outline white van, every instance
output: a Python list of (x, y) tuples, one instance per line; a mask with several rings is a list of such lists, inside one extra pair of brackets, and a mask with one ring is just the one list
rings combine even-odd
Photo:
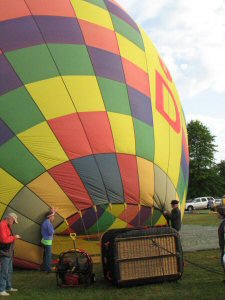
[(215, 203), (215, 199), (212, 197), (200, 197), (196, 198), (189, 200), (186, 201), (186, 205), (185, 210), (192, 211), (192, 210), (201, 209), (207, 209), (212, 207)]

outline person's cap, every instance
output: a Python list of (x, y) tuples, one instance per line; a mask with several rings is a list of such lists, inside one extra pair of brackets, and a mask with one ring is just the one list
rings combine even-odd
[(17, 217), (18, 218), (16, 214), (14, 213), (9, 213), (7, 217), (9, 217), (13, 218), (15, 223), (18, 223)]
[(175, 205), (179, 203), (179, 201), (177, 200), (172, 200), (171, 203), (171, 205)]

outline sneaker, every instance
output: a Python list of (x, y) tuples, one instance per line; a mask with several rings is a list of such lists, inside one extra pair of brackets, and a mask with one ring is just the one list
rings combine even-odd
[(8, 291), (6, 292), (17, 292), (18, 290), (19, 289), (11, 288), (6, 290)]
[(3, 292), (0, 292), (0, 296), (10, 296), (10, 294), (5, 291), (1, 291)]

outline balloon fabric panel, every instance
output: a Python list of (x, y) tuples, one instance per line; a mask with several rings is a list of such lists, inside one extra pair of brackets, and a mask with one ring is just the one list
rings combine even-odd
[[(20, 260), (25, 260), (23, 261), (32, 263), (30, 267), (34, 267), (33, 263), (34, 264), (38, 264), (37, 265), (38, 268), (41, 263), (42, 265), (43, 258), (43, 254), (42, 247), (38, 245), (35, 245), (26, 241), (22, 240), (17, 240), (16, 243), (16, 245), (14, 253), (16, 260), (19, 256)], [(29, 252), (29, 256), (27, 255)], [(24, 264), (21, 265), (24, 266)]]
[[(45, 170), (44, 168), (28, 150), (24, 146), (15, 136), (6, 143), (0, 147), (0, 164), (3, 169), (13, 176), (19, 181), (24, 184), (26, 184), (34, 179), (44, 172)], [(15, 155), (16, 152), (16, 157)]]
[(139, 178), (140, 190), (140, 201), (142, 205), (153, 207), (153, 202), (157, 207), (157, 203), (154, 203), (153, 198), (153, 196), (155, 192), (154, 186), (155, 178), (154, 171), (154, 167), (153, 163), (147, 160), (140, 157), (137, 157), (137, 162)]
[(0, 142), (0, 146), (2, 143), (2, 145), (4, 144), (14, 136), (13, 132), (9, 129), (3, 120), (0, 120), (0, 127), (1, 131)]
[(102, 232), (104, 229), (106, 225), (108, 229), (114, 222), (116, 218), (112, 215), (106, 210), (106, 206), (98, 206), (98, 208), (97, 213), (100, 210), (102, 210), (102, 212), (100, 216), (99, 217), (99, 212), (98, 214), (97, 220), (94, 225), (89, 228), (88, 231), (89, 232), (93, 234), (95, 233)]
[[(131, 115), (131, 110), (129, 101), (127, 88), (125, 84), (117, 81), (107, 79), (107, 78), (98, 77), (98, 81), (101, 91), (104, 102), (105, 103), (106, 111), (111, 112), (119, 113), (129, 115)], [(120, 101), (115, 101), (115, 99), (120, 99)]]
[(0, 24), (1, 38), (0, 36), (1, 49), (5, 52), (13, 51), (28, 47), (31, 47), (37, 45), (43, 44), (43, 39), (38, 29), (34, 20), (31, 16), (21, 18), (13, 19), (5, 21)]
[(56, 64), (61, 75), (88, 75), (92, 76), (94, 75), (94, 71), (88, 52), (87, 47), (83, 45), (63, 44), (49, 44), (49, 48)]
[(91, 59), (97, 76), (103, 77), (121, 82), (125, 81), (123, 73), (123, 70), (120, 57), (118, 55), (99, 49), (97, 49), (93, 47), (88, 47)]
[(145, 123), (139, 120), (134, 118), (135, 135), (136, 141), (136, 152), (137, 156), (144, 158), (147, 160), (152, 161), (154, 160), (154, 136), (153, 127), (152, 127)]
[(119, 50), (117, 41), (116, 36), (114, 31), (108, 29), (103, 27), (83, 20), (79, 20), (79, 22), (85, 41), (86, 45), (89, 46), (107, 51), (111, 52), (115, 54), (119, 55)]
[(12, 90), (22, 86), (23, 85), (21, 81), (6, 58), (2, 53), (1, 51), (0, 54), (0, 71), (1, 69), (0, 76), (0, 96), (3, 95)]
[[(75, 109), (70, 97), (67, 92), (61, 78), (57, 76), (57, 77), (45, 80), (41, 80), (30, 84), (26, 84), (26, 88), (29, 93), (33, 99), (39, 109), (43, 115), (47, 120), (56, 118), (65, 115), (71, 114), (75, 112)], [(54, 105), (57, 98), (62, 99), (62, 102), (58, 101), (58, 105)]]
[(134, 89), (130, 87), (128, 87), (128, 91), (130, 102), (130, 103), (132, 114), (133, 117), (138, 119), (142, 121), (151, 126), (153, 126), (153, 121), (152, 114), (151, 103), (150, 99), (141, 93)]
[[(16, 246), (16, 261), (22, 266), (37, 266), (41, 263), (42, 251), (40, 247), (40, 224), (45, 211), (54, 206), (59, 207), (54, 225), (57, 233), (69, 233), (62, 219), (67, 218), (71, 230), (80, 235), (100, 238), (100, 234), (108, 229), (150, 225), (165, 225), (166, 221), (162, 214), (162, 209), (169, 209), (171, 199), (179, 199), (183, 213), (187, 191), (189, 160), (186, 124), (178, 94), (171, 74), (148, 36), (116, 2), (111, 0), (54, 0), (1, 0), (0, 5), (0, 175), (0, 214), (3, 218), (8, 212), (17, 212), (20, 222), (17, 227), (24, 239)], [(18, 245), (30, 253), (29, 255), (19, 250)]]
[(20, 140), (46, 169), (49, 169), (64, 162), (68, 160), (68, 159), (64, 151), (49, 127), (47, 122), (43, 122), (17, 135)]
[(139, 185), (138, 174), (136, 157), (132, 155), (121, 154), (117, 154), (117, 158), (120, 170), (124, 191), (125, 202), (131, 204), (135, 204), (139, 203), (139, 196), (140, 192), (139, 189)]
[(66, 153), (70, 159), (74, 159), (80, 157), (92, 154), (91, 146), (88, 142), (86, 133), (79, 119), (79, 115), (76, 113), (71, 114), (67, 115), (61, 117), (50, 120), (48, 122), (52, 130)]
[(25, 0), (17, 0), (16, 2), (12, 0), (2, 0), (1, 3), (0, 17), (0, 21), (2, 21), (19, 18), (30, 15), (30, 13), (29, 9), (24, 1)]
[(105, 2), (104, 4), (104, 0), (89, 0), (85, 1), (88, 2), (100, 7), (106, 9), (107, 8)]
[(106, 0), (105, 3), (107, 7), (107, 8), (111, 15), (115, 15), (120, 18), (120, 19), (124, 21), (131, 26), (136, 30), (139, 31), (137, 24), (133, 21), (133, 20), (122, 7), (120, 7), (116, 1), (110, 1)]
[(117, 158), (115, 154), (97, 154), (99, 155), (95, 155), (100, 172), (102, 175), (103, 180), (107, 193), (107, 197), (109, 201), (111, 204), (124, 203), (124, 194), (121, 176), (117, 161)]
[(0, 201), (0, 217), (2, 218), (7, 208), (7, 205), (6, 204), (2, 204)]
[(70, 0), (76, 12), (76, 14), (77, 18), (83, 20), (88, 21), (94, 24), (99, 25), (105, 28), (109, 29), (113, 31), (113, 26), (110, 15), (107, 10), (101, 8), (101, 7), (90, 4), (85, 1)]
[[(10, 205), (12, 209), (18, 212), (25, 217), (40, 225), (41, 225), (42, 221), (43, 221), (43, 217), (48, 209), (48, 205), (43, 201), (34, 193), (31, 191), (26, 187), (20, 191), (13, 200)], [(58, 222), (62, 222), (62, 218), (60, 216), (60, 220), (58, 220)], [(22, 209), (26, 206), (26, 210)], [(59, 218), (58, 215), (57, 218)]]
[(113, 134), (115, 144), (116, 152), (121, 153), (135, 154), (135, 141), (133, 123), (132, 119), (130, 116), (114, 113), (109, 112), (108, 114)]
[[(30, 95), (24, 87), (21, 87), (3, 95), (0, 98), (0, 107), (1, 105), (0, 115), (1, 119), (7, 124), (8, 124), (11, 130), (16, 134), (20, 133), (44, 121), (44, 118), (40, 111), (33, 101), (32, 97)], [(16, 109), (16, 114), (14, 113)], [(26, 110), (23, 108), (26, 107)]]
[(144, 48), (143, 41), (139, 32), (127, 23), (113, 14), (111, 14), (112, 19), (114, 27), (116, 32), (120, 33), (121, 35), (126, 37), (127, 39), (131, 41), (135, 44), (140, 48), (144, 50)]
[(84, 185), (76, 171), (73, 166), (71, 162), (67, 162), (65, 163), (57, 166), (48, 171), (50, 172), (49, 173), (58, 184), (61, 188), (68, 196), (74, 204), (78, 209), (79, 210), (89, 207), (93, 205), (93, 203)]
[(18, 192), (23, 186), (21, 183), (11, 176), (6, 172), (4, 170), (0, 168), (0, 179), (1, 177), (0, 186), (0, 196), (1, 202), (7, 205), (10, 203), (10, 202)]
[(95, 156), (87, 156), (89, 157), (85, 157), (77, 159), (73, 161), (73, 165), (74, 165), (76, 170), (94, 202), (95, 205), (99, 205), (101, 204), (108, 203), (108, 197), (106, 189), (104, 182), (103, 177), (98, 166)]
[(67, 89), (71, 96), (73, 102), (78, 112), (93, 111), (105, 111), (105, 109), (102, 97), (99, 88), (97, 81), (95, 76), (64, 76), (63, 79), (67, 87)]
[(77, 210), (73, 203), (68, 196), (63, 190), (57, 183), (54, 179), (54, 177), (49, 176), (49, 173), (45, 172), (27, 185), (28, 188), (50, 207), (56, 207), (60, 210), (60, 215), (64, 218), (66, 218), (72, 214), (78, 213), (77, 212)]
[(88, 139), (93, 154), (104, 153), (115, 153), (115, 147), (113, 139), (112, 132), (109, 121), (108, 116), (106, 112), (89, 112), (87, 113), (80, 113), (79, 115)]
[[(135, 89), (141, 93), (142, 93), (148, 97), (150, 97), (149, 82), (148, 76), (146, 72), (139, 68), (135, 63), (131, 63), (130, 61), (123, 58), (122, 59), (123, 65), (126, 81), (127, 85), (134, 88)], [(136, 74), (134, 78), (133, 74)]]
[(24, 84), (32, 83), (33, 82), (50, 78), (58, 76), (58, 71), (46, 46), (44, 45), (40, 45), (38, 46), (20, 49), (15, 51), (9, 52), (6, 55), (9, 61), (18, 75), (21, 79)]

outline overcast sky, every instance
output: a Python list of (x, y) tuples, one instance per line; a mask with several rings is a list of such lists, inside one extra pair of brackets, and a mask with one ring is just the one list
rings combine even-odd
[(198, 119), (209, 128), (212, 134), (216, 136), (217, 152), (215, 156), (217, 163), (221, 160), (225, 160), (225, 0), (117, 0), (127, 11), (133, 18), (148, 34), (167, 65), (175, 81), (180, 97), (186, 118), (187, 122), (193, 119)]

